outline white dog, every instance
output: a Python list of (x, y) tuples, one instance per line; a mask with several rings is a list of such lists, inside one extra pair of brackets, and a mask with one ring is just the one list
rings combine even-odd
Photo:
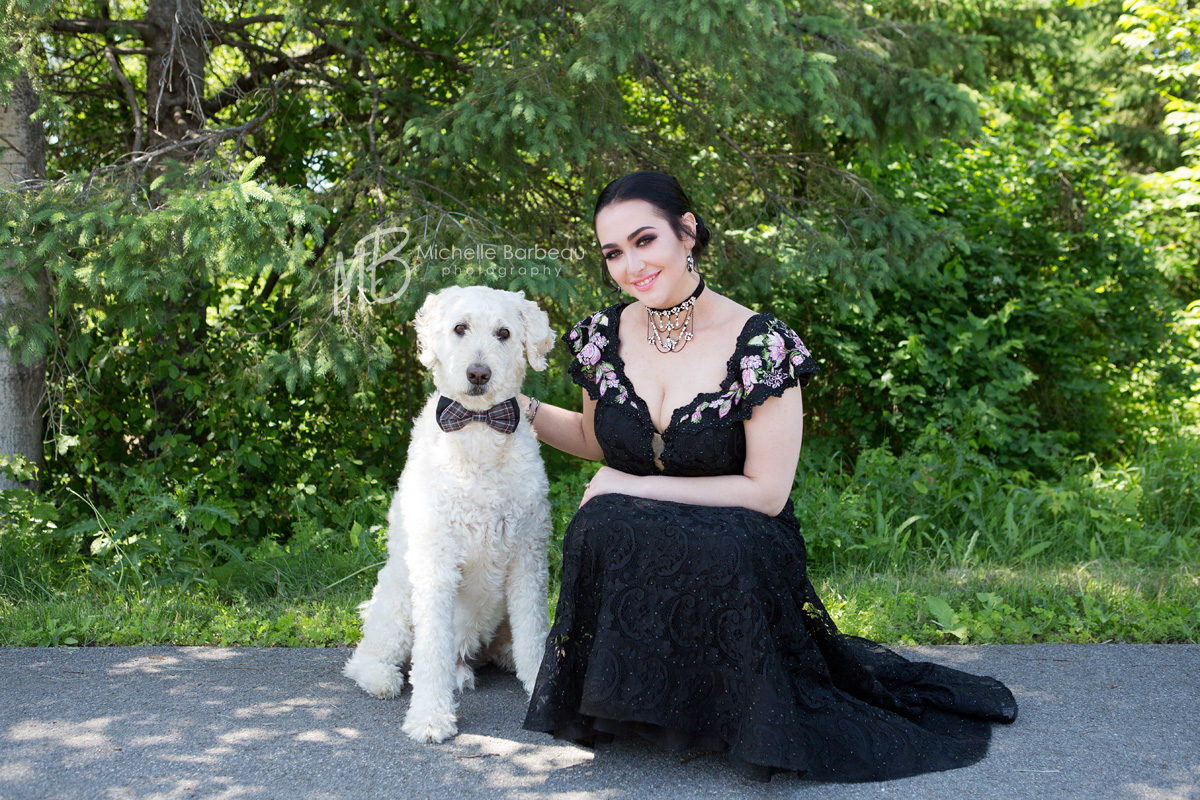
[[(402, 729), (415, 741), (439, 742), (457, 733), (455, 688), (474, 687), (471, 660), (489, 659), (515, 672), (528, 692), (532, 692), (547, 635), (547, 543), (550, 526), (547, 479), (533, 430), (515, 401), (528, 364), (542, 371), (555, 338), (546, 313), (521, 293), (478, 287), (451, 287), (428, 297), (415, 318), (420, 362), (431, 370), (436, 390), (415, 420), (407, 460), (388, 514), (389, 555), (370, 600), (362, 604), (363, 637), (343, 672), (368, 693), (385, 699), (400, 694), (405, 681), (399, 668), (408, 662), (413, 695)], [(469, 414), (491, 410), (499, 428), (516, 418), (516, 429), (509, 434)]]

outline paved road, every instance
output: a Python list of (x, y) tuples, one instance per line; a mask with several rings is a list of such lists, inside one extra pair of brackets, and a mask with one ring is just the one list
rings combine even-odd
[(308, 649), (147, 648), (0, 649), (0, 799), (99, 798), (110, 800), (221, 798), (339, 798), (532, 800), (746, 798), (1003, 798), (1183, 800), (1200, 797), (1200, 645), (1038, 645), (1026, 646), (900, 648), (905, 654), (999, 677), (1013, 689), (1021, 708), (1016, 724), (997, 727), (988, 759), (967, 769), (875, 784), (838, 785), (778, 776), (767, 785), (746, 781), (731, 770), (720, 755), (691, 756), (660, 752), (644, 742), (618, 742), (593, 752), (519, 729), (526, 699), (514, 677), (498, 672), (480, 672), (477, 689), (462, 696), (459, 737), (443, 745), (420, 746), (401, 736), (398, 726), (409, 697), (384, 702), (367, 696), (339, 674), (349, 651)]

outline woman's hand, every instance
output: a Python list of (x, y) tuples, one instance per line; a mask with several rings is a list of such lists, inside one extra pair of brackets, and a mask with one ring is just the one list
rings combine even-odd
[(635, 477), (608, 466), (602, 466), (588, 483), (580, 503), (580, 508), (595, 496), (610, 493), (629, 493), (630, 479)]

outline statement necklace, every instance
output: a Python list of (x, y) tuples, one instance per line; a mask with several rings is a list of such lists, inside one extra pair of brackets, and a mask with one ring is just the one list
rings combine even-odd
[(696, 300), (703, 290), (705, 285), (702, 277), (698, 276), (700, 281), (690, 296), (680, 303), (667, 309), (658, 309), (647, 307), (647, 341), (655, 346), (660, 353), (675, 352), (682, 349), (693, 337), (692, 326), (693, 310)]

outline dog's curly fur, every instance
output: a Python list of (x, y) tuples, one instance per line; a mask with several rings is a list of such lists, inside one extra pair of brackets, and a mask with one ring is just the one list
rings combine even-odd
[[(451, 287), (428, 297), (415, 318), (420, 361), (432, 371), (435, 391), (414, 423), (406, 464), (388, 514), (389, 555), (370, 600), (362, 604), (363, 638), (342, 672), (370, 694), (383, 698), (398, 696), (405, 682), (400, 668), (411, 661), (408, 678), (414, 692), (402, 729), (415, 741), (439, 742), (457, 733), (455, 688), (473, 687), (472, 661), (488, 659), (515, 671), (528, 693), (532, 691), (547, 635), (547, 541), (550, 527), (547, 479), (535, 435), (524, 417), (513, 434), (502, 434), (478, 421), (450, 434), (439, 429), (435, 418), (439, 392), (472, 410), (483, 410), (518, 394), (527, 364), (540, 371), (555, 340), (547, 315), (523, 294), (480, 287)], [(479, 366), (490, 369), (491, 379), (479, 385)]]

